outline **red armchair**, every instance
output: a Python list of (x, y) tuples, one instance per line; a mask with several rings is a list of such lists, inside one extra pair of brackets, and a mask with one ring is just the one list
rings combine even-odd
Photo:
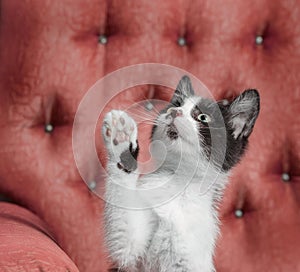
[[(285, 1), (261, 0), (196, 1), (70, 0), (61, 1), (37, 0), (22, 1), (16, 0), (1, 0), (0, 48), (0, 192), (27, 209), (0, 203), (0, 271), (108, 271), (109, 263), (103, 243), (101, 220), (103, 201), (90, 192), (77, 171), (72, 151), (72, 126), (76, 110), (83, 96), (92, 84), (108, 73), (125, 66), (145, 62), (165, 63), (185, 69), (199, 78), (207, 85), (217, 99), (230, 99), (245, 88), (257, 88), (261, 95), (261, 112), (250, 142), (249, 150), (241, 163), (234, 171), (220, 211), (222, 226), (215, 257), (217, 270), (221, 272), (286, 271), (300, 271), (299, 253), (300, 249), (300, 188), (298, 183), (300, 179), (300, 125), (299, 121), (300, 107), (299, 73), (300, 65), (300, 0)], [(118, 96), (111, 107), (117, 103), (125, 106), (145, 98), (166, 99), (171, 95), (154, 86), (136, 88), (135, 92), (127, 91)]]

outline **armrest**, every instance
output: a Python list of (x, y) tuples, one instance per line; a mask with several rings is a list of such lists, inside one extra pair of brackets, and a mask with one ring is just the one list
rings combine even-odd
[(52, 271), (77, 272), (79, 271), (75, 265), (65, 253), (56, 243), (47, 230), (45, 223), (29, 211), (19, 206), (3, 202), (0, 202), (0, 272), (10, 272), (31, 271), (29, 272)]

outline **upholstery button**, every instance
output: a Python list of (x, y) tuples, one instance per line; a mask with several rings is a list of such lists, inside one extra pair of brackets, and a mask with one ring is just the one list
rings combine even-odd
[(223, 99), (222, 101), (222, 105), (227, 106), (229, 103), (230, 102), (226, 99)]
[(256, 45), (262, 45), (264, 41), (264, 40), (263, 36), (259, 35), (257, 37), (256, 35), (255, 41)]
[(146, 110), (151, 111), (153, 108), (154, 107), (152, 103), (151, 102), (147, 102), (145, 105)]
[(45, 132), (47, 133), (49, 133), (53, 132), (54, 128), (52, 124), (46, 124), (44, 130), (45, 128)]
[(183, 37), (179, 37), (177, 41), (178, 45), (183, 47), (184, 46), (186, 45), (186, 39)]
[(244, 214), (243, 210), (239, 209), (235, 210), (235, 217), (238, 218), (242, 218)]
[(90, 190), (94, 190), (96, 187), (96, 182), (95, 181), (91, 181), (88, 185), (88, 187)]
[(281, 177), (283, 181), (286, 181), (284, 182), (290, 181), (290, 175), (287, 173), (283, 173)]
[(103, 35), (100, 35), (98, 40), (100, 43), (104, 45), (107, 44), (108, 40), (106, 36), (102, 34)]

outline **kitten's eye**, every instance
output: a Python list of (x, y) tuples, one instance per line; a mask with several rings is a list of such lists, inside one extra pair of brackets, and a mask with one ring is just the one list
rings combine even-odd
[(212, 121), (211, 120), (211, 119), (209, 115), (205, 114), (201, 113), (203, 114), (199, 114), (197, 118), (200, 122), (207, 124)]

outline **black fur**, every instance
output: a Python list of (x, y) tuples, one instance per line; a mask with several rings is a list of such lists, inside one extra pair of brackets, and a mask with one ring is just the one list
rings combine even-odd
[(177, 107), (181, 106), (186, 98), (191, 96), (194, 95), (194, 91), (190, 80), (188, 76), (184, 75), (179, 82), (172, 98), (170, 102), (173, 106)]
[[(202, 137), (200, 139), (200, 143), (206, 154), (208, 159), (212, 159), (212, 162), (224, 171), (228, 171), (239, 162), (247, 147), (248, 143), (248, 138), (253, 128), (254, 124), (259, 112), (259, 96), (257, 90), (248, 90), (244, 92), (231, 103), (225, 106), (222, 102), (216, 103), (207, 99), (202, 99), (199, 104), (195, 106), (191, 113), (192, 117), (198, 122), (198, 129), (199, 133)], [(232, 106), (237, 106), (233, 103), (239, 103), (245, 98), (250, 99), (254, 105), (249, 112), (241, 111), (241, 114), (246, 118), (245, 125), (240, 136), (235, 139), (234, 134), (234, 128), (232, 122), (232, 120), (238, 116), (238, 112), (233, 112)], [(207, 124), (200, 122), (197, 118), (200, 113), (208, 114), (211, 118), (211, 122)], [(226, 148), (224, 151), (224, 144), (226, 144)], [(212, 135), (214, 138), (214, 143), (212, 140)], [(225, 142), (224, 136), (227, 138)]]
[(168, 126), (167, 132), (167, 136), (172, 140), (176, 140), (178, 137), (178, 131), (175, 125), (173, 124), (172, 124)]
[(137, 159), (139, 151), (139, 147), (138, 142), (137, 140), (137, 148), (133, 150), (132, 143), (130, 143), (129, 147), (130, 148), (121, 153), (120, 160), (121, 161), (117, 164), (118, 168), (123, 170), (124, 172), (129, 173), (137, 169)]

